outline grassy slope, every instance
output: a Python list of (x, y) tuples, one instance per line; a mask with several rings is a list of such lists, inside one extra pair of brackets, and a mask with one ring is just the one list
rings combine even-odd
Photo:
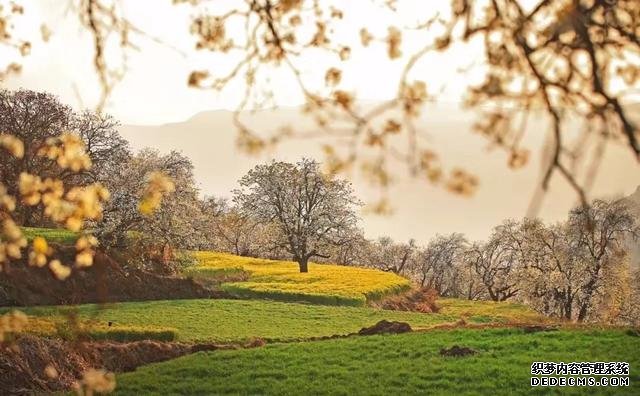
[[(78, 308), (82, 318), (93, 318), (104, 323), (111, 321), (120, 326), (150, 326), (175, 329), (179, 341), (203, 341), (234, 342), (259, 337), (269, 340), (285, 341), (338, 334), (345, 334), (358, 331), (361, 327), (370, 326), (382, 319), (404, 321), (411, 324), (414, 328), (429, 327), (437, 324), (454, 322), (463, 316), (472, 322), (485, 323), (490, 316), (492, 322), (507, 322), (540, 321), (539, 317), (523, 306), (507, 303), (490, 305), (480, 302), (469, 302), (462, 300), (443, 300), (444, 309), (439, 314), (425, 314), (352, 307), (326, 306), (253, 300), (213, 300), (203, 299), (121, 303), (100, 309), (95, 305), (83, 305)], [(59, 316), (63, 308), (49, 307), (25, 309), (28, 314), (40, 316)]]
[(437, 300), (437, 304), (440, 308), (440, 313), (451, 315), (451, 316), (464, 318), (476, 323), (511, 322), (538, 323), (552, 320), (539, 314), (522, 304), (488, 301), (477, 301), (448, 298)]
[(195, 255), (199, 262), (197, 266), (190, 268), (187, 272), (190, 276), (204, 278), (213, 270), (227, 270), (240, 269), (249, 273), (249, 280), (245, 282), (233, 282), (223, 284), (222, 288), (230, 293), (241, 297), (260, 298), (289, 301), (302, 301), (320, 304), (362, 306), (369, 300), (375, 300), (387, 295), (397, 293), (409, 289), (409, 281), (395, 274), (369, 269), (332, 265), (309, 264), (309, 273), (301, 274), (296, 263), (235, 256), (230, 254), (211, 252), (196, 252)]
[(70, 244), (75, 243), (78, 236), (78, 234), (74, 232), (64, 229), (41, 228), (29, 227), (21, 227), (22, 231), (25, 237), (28, 241), (32, 241), (36, 236), (44, 237), (47, 241), (52, 242), (64, 244)]
[[(441, 330), (393, 336), (376, 336), (269, 346), (257, 349), (200, 353), (171, 361), (139, 368), (136, 372), (119, 375), (117, 394), (344, 394), (388, 394), (392, 389), (395, 394), (547, 394), (550, 388), (534, 389), (530, 387), (530, 364), (535, 361), (625, 361), (631, 364), (630, 388), (562, 388), (562, 393), (579, 394), (586, 392), (597, 394), (640, 394), (640, 371), (634, 368), (640, 367), (640, 338), (630, 336), (619, 330), (567, 330), (526, 334), (516, 329), (491, 329), (487, 330)], [(475, 356), (459, 358), (441, 357), (438, 350), (458, 344), (470, 347), (480, 352)]]

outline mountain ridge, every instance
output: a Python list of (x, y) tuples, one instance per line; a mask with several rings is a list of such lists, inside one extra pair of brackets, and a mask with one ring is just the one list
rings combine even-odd
[[(473, 113), (461, 110), (454, 110), (449, 106), (435, 106), (426, 108), (424, 117), (418, 121), (419, 127), (427, 135), (434, 150), (440, 154), (446, 168), (460, 167), (476, 173), (480, 180), (480, 188), (473, 198), (465, 198), (454, 195), (421, 179), (411, 178), (405, 165), (397, 164), (392, 169), (395, 182), (389, 189), (388, 193), (395, 212), (388, 217), (363, 214), (365, 230), (369, 237), (389, 235), (398, 240), (414, 238), (424, 242), (439, 233), (464, 232), (472, 239), (484, 239), (494, 227), (507, 218), (520, 218), (524, 216), (536, 189), (540, 174), (540, 160), (545, 135), (538, 133), (546, 125), (535, 121), (527, 144), (534, 154), (526, 168), (514, 171), (507, 167), (508, 155), (498, 150), (488, 151), (488, 142), (479, 134), (472, 132)], [(277, 148), (256, 156), (249, 156), (236, 149), (237, 128), (233, 123), (233, 111), (213, 110), (197, 113), (185, 121), (160, 125), (122, 125), (120, 131), (136, 150), (146, 147), (155, 147), (161, 151), (178, 150), (191, 158), (194, 164), (196, 180), (204, 194), (229, 197), (231, 190), (237, 187), (237, 180), (256, 164), (273, 159), (295, 161), (304, 156), (323, 160), (322, 139), (298, 139), (285, 141)], [(630, 185), (640, 185), (640, 174), (630, 173), (629, 169), (638, 165), (625, 148), (609, 145), (606, 150), (601, 169), (594, 185), (592, 196), (610, 198), (630, 195)], [(282, 110), (264, 111), (244, 115), (248, 123), (259, 132), (275, 131), (284, 125), (290, 125), (306, 131), (315, 127), (312, 121), (302, 116), (296, 108)], [(552, 181), (550, 189), (541, 206), (541, 217), (548, 221), (563, 220), (576, 201), (576, 194), (557, 174)], [(381, 190), (373, 187), (357, 172), (344, 175), (353, 182), (358, 196), (370, 203), (379, 199)]]

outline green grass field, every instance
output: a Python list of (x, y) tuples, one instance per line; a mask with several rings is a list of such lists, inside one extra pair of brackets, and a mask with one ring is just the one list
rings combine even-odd
[[(630, 336), (620, 330), (567, 330), (526, 334), (520, 329), (487, 329), (483, 330), (439, 330), (390, 336), (374, 336), (289, 344), (269, 345), (264, 348), (196, 354), (166, 362), (138, 368), (135, 372), (118, 375), (117, 395), (157, 394), (264, 394), (282, 395), (299, 394), (366, 395), (409, 394), (476, 395), (551, 394), (560, 391), (556, 389), (530, 387), (530, 366), (533, 361), (627, 361), (631, 366), (630, 387), (618, 388), (562, 388), (562, 394), (640, 394), (640, 356), (640, 338)], [(467, 346), (477, 351), (476, 355), (464, 357), (441, 357), (438, 350), (455, 345)]]
[(27, 227), (21, 227), (22, 231), (26, 239), (30, 242), (37, 236), (43, 237), (49, 242), (64, 244), (74, 244), (78, 237), (78, 234), (74, 232), (64, 229), (41, 228)]
[[(316, 305), (257, 300), (219, 300), (201, 299), (122, 303), (101, 307), (94, 305), (82, 305), (77, 308), (81, 318), (93, 320), (99, 324), (110, 321), (119, 326), (150, 326), (161, 329), (168, 328), (176, 332), (176, 339), (184, 341), (240, 342), (257, 337), (272, 341), (288, 341), (356, 332), (363, 327), (370, 326), (383, 319), (409, 322), (413, 328), (427, 328), (435, 325), (454, 322), (463, 317), (473, 323), (485, 323), (488, 314), (492, 323), (525, 322), (537, 322), (541, 318), (525, 307), (506, 303), (493, 305), (489, 308), (482, 302), (469, 302), (462, 300), (444, 300), (447, 307), (441, 313), (429, 314), (383, 310), (368, 308)], [(62, 318), (69, 307), (34, 307), (23, 311), (28, 314), (40, 318)], [(459, 306), (464, 306), (464, 316), (454, 313)]]
[(447, 298), (437, 299), (437, 304), (440, 308), (440, 313), (462, 318), (468, 319), (472, 322), (481, 323), (492, 323), (496, 322), (507, 323), (511, 322), (530, 323), (538, 323), (551, 321), (549, 319), (537, 313), (531, 309), (521, 304), (489, 301), (478, 301)]
[[(260, 348), (202, 352), (165, 362), (141, 367), (130, 373), (118, 374), (116, 394), (127, 395), (205, 394), (342, 395), (434, 394), (441, 395), (584, 394), (640, 395), (640, 338), (623, 329), (571, 325), (563, 322), (559, 331), (525, 333), (520, 324), (548, 324), (553, 322), (520, 304), (444, 299), (437, 300), (440, 312), (428, 314), (384, 310), (366, 307), (366, 303), (408, 289), (408, 281), (390, 273), (350, 267), (311, 264), (309, 274), (299, 274), (296, 263), (247, 258), (212, 252), (197, 252), (198, 264), (187, 268), (184, 274), (205, 282), (220, 283), (223, 289), (246, 300), (202, 299), (118, 303), (101, 306), (89, 304), (76, 307), (34, 307), (21, 309), (30, 316), (29, 332), (43, 336), (70, 339), (74, 337), (64, 323), (70, 312), (77, 313), (86, 339), (125, 341), (148, 339), (163, 341), (243, 343), (259, 337), (270, 343)], [(614, 388), (530, 388), (530, 366), (533, 361), (625, 361), (631, 364), (630, 387)], [(363, 336), (313, 341), (309, 339), (354, 333), (383, 319), (408, 322), (416, 332), (401, 335)], [(77, 236), (62, 230), (24, 229), (28, 239), (38, 235), (60, 243), (72, 243)], [(473, 348), (477, 354), (465, 357), (442, 357), (439, 349), (454, 345)], [(10, 309), (0, 308), (0, 315)]]
[(236, 256), (231, 254), (212, 252), (194, 252), (199, 264), (188, 269), (184, 274), (199, 279), (205, 279), (209, 276), (215, 277), (220, 275), (220, 269), (228, 272), (241, 271), (248, 273), (249, 277), (248, 281), (222, 283), (221, 288), (233, 295), (244, 298), (263, 298), (275, 300), (308, 302), (316, 304), (362, 306), (368, 301), (379, 300), (385, 296), (398, 293), (410, 289), (410, 284), (408, 280), (392, 273), (362, 268), (323, 264), (309, 264), (309, 273), (299, 273), (298, 263)]

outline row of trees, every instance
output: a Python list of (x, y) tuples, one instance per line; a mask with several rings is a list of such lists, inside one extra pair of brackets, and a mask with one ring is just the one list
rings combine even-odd
[(597, 200), (587, 207), (578, 207), (571, 211), (567, 220), (556, 224), (545, 224), (538, 219), (507, 220), (495, 228), (489, 238), (483, 242), (469, 242), (461, 233), (435, 237), (423, 248), (418, 248), (414, 241), (401, 245), (384, 238), (365, 246), (361, 263), (408, 276), (423, 287), (433, 288), (442, 296), (500, 301), (510, 300), (526, 303), (544, 314), (580, 321), (600, 319), (629, 321), (633, 317), (638, 321), (637, 308), (639, 274), (629, 263), (629, 241), (638, 237), (640, 229), (625, 199), (609, 201)]
[[(627, 199), (606, 201), (596, 200), (591, 205), (577, 207), (570, 212), (567, 221), (548, 225), (537, 219), (507, 220), (495, 228), (486, 241), (470, 242), (461, 234), (439, 235), (422, 248), (413, 239), (406, 243), (397, 243), (387, 236), (373, 241), (366, 239), (356, 223), (358, 219), (350, 209), (357, 203), (346, 186), (336, 189), (344, 194), (342, 204), (326, 201), (325, 212), (304, 205), (313, 204), (304, 198), (309, 186), (292, 176), (296, 172), (318, 174), (317, 164), (311, 161), (303, 161), (297, 165), (278, 163), (258, 166), (241, 180), (241, 185), (250, 190), (237, 190), (234, 205), (221, 204), (222, 209), (212, 220), (217, 236), (211, 247), (240, 254), (277, 258), (293, 258), (300, 262), (301, 270), (305, 272), (307, 259), (371, 267), (407, 276), (423, 287), (436, 290), (440, 296), (522, 302), (545, 314), (578, 321), (607, 319), (627, 322), (640, 319), (637, 310), (637, 300), (640, 295), (638, 275), (629, 262), (629, 243), (640, 235), (640, 227)], [(330, 238), (319, 238), (318, 230), (334, 230)], [(329, 221), (324, 227), (313, 216)]]

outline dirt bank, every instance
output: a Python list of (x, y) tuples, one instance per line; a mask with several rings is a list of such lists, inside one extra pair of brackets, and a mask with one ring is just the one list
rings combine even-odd
[(390, 310), (406, 311), (428, 313), (435, 313), (439, 311), (439, 309), (436, 304), (437, 294), (436, 290), (423, 288), (425, 289), (413, 289), (403, 294), (387, 297), (381, 301), (370, 304), (375, 307)]
[[(233, 346), (210, 344), (189, 344), (170, 342), (141, 341), (126, 343), (101, 342), (83, 343), (76, 343), (30, 336), (23, 336), (12, 345), (0, 345), (0, 394), (29, 394), (61, 391), (70, 389), (73, 383), (82, 377), (82, 373), (89, 368), (101, 368), (114, 372), (122, 372), (131, 371), (142, 365), (171, 359), (195, 352), (237, 348)], [(57, 378), (51, 378), (46, 375), (45, 368), (50, 365), (58, 372)]]
[[(213, 298), (226, 296), (225, 293), (210, 290), (190, 279), (161, 276), (139, 270), (124, 271), (118, 263), (99, 251), (95, 256), (94, 265), (86, 269), (74, 269), (71, 276), (63, 281), (56, 280), (47, 268), (30, 267), (23, 261), (15, 261), (0, 274), (0, 306), (24, 306), (90, 303), (168, 299)], [(61, 247), (60, 252), (66, 262), (73, 262), (73, 249)]]

